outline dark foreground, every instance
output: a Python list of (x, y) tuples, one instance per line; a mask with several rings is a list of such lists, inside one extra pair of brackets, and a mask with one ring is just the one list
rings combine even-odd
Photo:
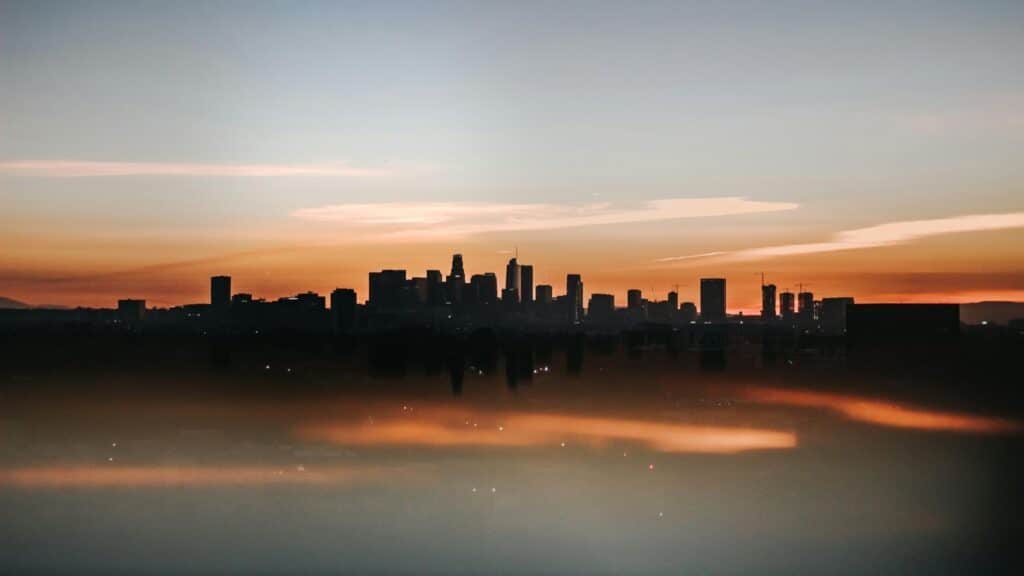
[(49, 336), (5, 340), (0, 385), (0, 572), (9, 573), (715, 573), (819, 574), (824, 573), (1020, 573), (1015, 533), (1022, 533), (1020, 482), (1024, 414), (1016, 394), (1019, 342), (962, 340), (940, 354), (917, 350), (776, 349), (761, 343), (707, 351), (658, 338), (604, 339), (565, 337), (437, 342), (420, 339), (356, 344), (331, 340), (181, 341), (126, 337), (87, 339)]

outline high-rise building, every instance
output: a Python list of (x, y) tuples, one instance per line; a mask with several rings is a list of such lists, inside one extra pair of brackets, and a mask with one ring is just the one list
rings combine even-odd
[(210, 281), (211, 291), (211, 305), (216, 308), (225, 308), (229, 306), (231, 301), (231, 276), (213, 276)]
[(798, 294), (798, 304), (799, 306), (798, 315), (801, 321), (808, 322), (814, 319), (814, 302), (813, 293), (804, 291)]
[(792, 321), (794, 317), (795, 294), (789, 291), (784, 291), (779, 296), (779, 304), (780, 314), (783, 320)]
[(502, 293), (503, 297), (503, 301), (507, 300), (511, 303), (518, 303), (521, 292), (521, 285), (520, 268), (516, 258), (511, 258), (506, 267), (506, 271), (505, 288)]
[(355, 326), (357, 306), (357, 295), (355, 291), (351, 289), (339, 288), (332, 291), (330, 297), (330, 304), (333, 326), (336, 331), (345, 332), (352, 330)]
[(670, 313), (675, 314), (678, 310), (679, 306), (678, 297), (678, 292), (674, 291), (670, 291), (667, 297), (667, 301)]
[(832, 335), (839, 335), (845, 333), (846, 329), (847, 308), (855, 303), (853, 297), (833, 297), (821, 299), (821, 328), (824, 333)]
[(452, 264), (451, 269), (450, 276), (465, 278), (465, 273), (463, 263), (463, 258), (461, 254), (454, 254), (452, 260)]
[(584, 293), (582, 280), (580, 274), (568, 274), (566, 282), (566, 295), (568, 318), (569, 322), (573, 324), (577, 324), (582, 321), (583, 313), (583, 299)]
[(685, 322), (692, 322), (696, 320), (698, 315), (696, 305), (692, 302), (684, 302), (681, 306), (679, 315), (681, 320)]
[(408, 285), (412, 302), (418, 306), (424, 306), (428, 303), (429, 291), (429, 285), (428, 278), (424, 277), (414, 277), (409, 280)]
[(452, 260), (451, 272), (447, 280), (447, 292), (448, 302), (454, 305), (458, 305), (463, 303), (463, 290), (465, 282), (465, 273), (463, 265), (463, 259), (461, 254), (454, 254)]
[(542, 284), (536, 286), (536, 301), (541, 304), (549, 304), (553, 302), (553, 287), (550, 285)]
[(519, 265), (520, 277), (520, 292), (519, 290), (520, 300), (524, 303), (531, 303), (533, 300), (534, 292), (533, 265)]
[(700, 312), (702, 320), (706, 322), (720, 322), (725, 320), (726, 316), (726, 280), (723, 278), (702, 278), (700, 281), (700, 301), (701, 307)]
[(761, 287), (762, 302), (761, 317), (765, 320), (772, 320), (777, 317), (776, 306), (776, 285), (772, 284), (768, 284)]
[(146, 301), (141, 299), (122, 299), (118, 301), (117, 311), (119, 319), (123, 322), (129, 323), (141, 321), (145, 315)]
[(439, 306), (444, 304), (446, 299), (442, 273), (440, 270), (427, 270), (426, 274), (427, 282), (427, 300), (429, 305), (434, 306)]
[(380, 309), (391, 308), (397, 308), (403, 304), (403, 292), (407, 289), (406, 270), (382, 270), (381, 272), (369, 272), (369, 299), (368, 304)]
[(494, 304), (497, 300), (497, 278), (495, 274), (490, 272), (483, 274), (474, 274), (471, 278), (469, 292), (473, 294), (477, 304)]
[(587, 318), (588, 322), (595, 322), (602, 323), (609, 322), (614, 319), (615, 311), (615, 306), (614, 295), (610, 294), (592, 294), (589, 300), (587, 311)]
[(627, 308), (629, 311), (634, 313), (642, 310), (642, 293), (640, 289), (629, 289), (627, 292)]

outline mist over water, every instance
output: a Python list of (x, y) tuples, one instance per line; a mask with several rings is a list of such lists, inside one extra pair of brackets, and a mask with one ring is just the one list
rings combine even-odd
[(16, 572), (175, 573), (245, 572), (276, 573), (774, 573), (1014, 572), (1010, 544), (1020, 502), (1014, 482), (1021, 445), (1021, 412), (1000, 387), (957, 388), (950, 374), (860, 366), (845, 355), (746, 354), (742, 348), (715, 356), (654, 342), (616, 342), (554, 338), (467, 346), (386, 342), (354, 347), (281, 343), (173, 346), (131, 339), (55, 350), (49, 363), (9, 356), (0, 415), (0, 564)]

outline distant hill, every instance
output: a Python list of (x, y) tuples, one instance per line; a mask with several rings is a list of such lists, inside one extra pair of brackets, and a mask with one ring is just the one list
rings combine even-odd
[(25, 303), (12, 299), (4, 297), (0, 297), (0, 309), (27, 309), (32, 307)]
[(1024, 318), (1024, 302), (988, 301), (984, 302), (960, 304), (960, 321), (969, 324), (979, 324), (984, 321), (989, 323), (1005, 325), (1009, 320), (1017, 318)]

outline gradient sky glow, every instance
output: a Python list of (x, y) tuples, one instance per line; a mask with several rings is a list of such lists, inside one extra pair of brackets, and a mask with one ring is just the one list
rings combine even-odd
[(582, 272), (587, 293), (639, 289), (659, 298), (678, 283), (682, 300), (695, 300), (700, 276), (727, 276), (730, 309), (757, 310), (760, 272), (784, 289), (801, 283), (820, 296), (853, 295), (863, 301), (1024, 299), (1024, 5), (1019, 2), (769, 3), (577, 3), (105, 2), (49, 3), (0, 1), (0, 295), (32, 303), (109, 306), (119, 297), (141, 297), (158, 306), (206, 300), (208, 275), (230, 273), (236, 289), (267, 297), (350, 285), (365, 298), (367, 270), (387, 267), (448, 269), (452, 251), (465, 254), (467, 272), (500, 271), (514, 246), (536, 269), (536, 280), (563, 290), (566, 272)]

